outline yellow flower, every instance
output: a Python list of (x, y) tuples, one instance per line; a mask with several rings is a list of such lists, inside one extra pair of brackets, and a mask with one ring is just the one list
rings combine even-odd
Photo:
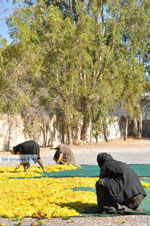
[[(10, 218), (15, 217), (43, 217), (48, 218), (55, 217), (72, 216), (76, 216), (80, 215), (84, 211), (90, 211), (96, 204), (96, 196), (94, 192), (88, 191), (79, 191), (81, 190), (74, 191), (73, 188), (78, 187), (84, 187), (95, 188), (95, 184), (98, 178), (58, 178), (33, 178), (40, 175), (37, 173), (42, 171), (36, 166), (32, 166), (29, 172), (25, 173), (20, 169), (16, 172), (14, 172), (15, 167), (0, 167), (0, 217), (6, 217)], [(52, 172), (60, 170), (76, 169), (76, 166), (59, 165), (57, 166), (48, 166), (46, 167), (49, 172)], [(150, 183), (141, 182), (144, 187), (150, 187)], [(27, 179), (15, 179), (18, 177), (24, 177)], [(9, 179), (11, 177), (14, 179)]]

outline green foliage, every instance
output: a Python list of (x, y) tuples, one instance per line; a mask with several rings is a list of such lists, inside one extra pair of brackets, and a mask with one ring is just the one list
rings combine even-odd
[(23, 219), (19, 217), (15, 217), (17, 218), (12, 218), (11, 221), (21, 221)]
[(71, 218), (69, 216), (65, 216), (61, 219), (65, 220), (69, 220)]
[(44, 220), (43, 219), (39, 219), (37, 222), (39, 226), (40, 225), (44, 224)]
[(144, 90), (145, 92), (150, 91), (150, 82), (145, 82), (143, 85)]
[[(9, 113), (10, 114), (14, 114), (21, 111), (22, 108), (30, 103), (29, 92), (30, 91), (26, 89), (25, 79), (26, 80), (25, 72), (27, 65), (25, 61), (22, 57), (23, 53), (22, 52), (22, 46), (19, 44), (12, 44), (12, 45), (4, 47), (1, 50), (1, 72), (0, 70), (1, 77), (0, 82), (1, 86), (0, 91), (1, 95), (0, 96), (1, 100), (1, 104), (0, 108), (1, 112)], [(24, 75), (22, 72), (23, 68), (24, 70)]]

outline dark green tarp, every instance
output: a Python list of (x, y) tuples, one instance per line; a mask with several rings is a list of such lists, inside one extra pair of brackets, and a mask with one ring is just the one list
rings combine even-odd
[[(39, 173), (39, 176), (33, 177), (32, 178), (51, 177), (57, 178), (66, 177), (98, 177), (99, 175), (100, 170), (98, 166), (99, 165), (81, 165), (80, 168), (78, 168), (74, 170), (68, 170), (53, 172), (43, 172)], [(150, 177), (150, 164), (129, 164), (129, 167), (136, 171), (137, 175), (141, 177)], [(10, 179), (23, 179), (26, 177), (20, 177), (14, 178), (14, 177)]]
[[(81, 167), (77, 169), (73, 170), (68, 170), (53, 172), (49, 172), (41, 173), (42, 176), (49, 177), (98, 177), (99, 175), (100, 168), (96, 165), (81, 165)], [(141, 177), (150, 177), (150, 164), (129, 164), (129, 167), (136, 171), (137, 175)]]

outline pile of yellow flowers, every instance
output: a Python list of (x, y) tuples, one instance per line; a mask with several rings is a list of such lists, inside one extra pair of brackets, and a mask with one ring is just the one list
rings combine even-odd
[[(0, 179), (5, 179), (15, 177), (13, 178), (22, 177), (27, 177), (25, 178), (32, 177), (36, 177), (41, 175), (39, 173), (43, 172), (42, 171), (40, 167), (36, 166), (32, 166), (30, 167), (28, 172), (24, 172), (23, 170), (23, 166), (22, 166), (16, 170), (14, 166), (1, 166), (0, 169)], [(47, 172), (53, 172), (65, 170), (73, 170), (79, 168), (79, 166), (67, 165), (58, 165), (54, 166), (50, 165), (48, 165), (44, 168), (46, 168)]]
[(145, 188), (150, 188), (150, 183), (148, 183), (141, 181), (142, 186)]
[[(39, 218), (41, 217), (48, 218), (55, 217), (74, 216), (78, 216), (82, 212), (90, 212), (92, 208), (96, 208), (96, 196), (94, 192), (88, 191), (73, 191), (72, 189), (75, 187), (86, 187), (95, 188), (95, 184), (98, 178), (33, 178), (40, 175), (37, 173), (42, 171), (36, 166), (30, 167), (29, 172), (25, 173), (21, 168), (14, 172), (15, 167), (6, 167), (0, 167), (0, 217), (7, 217), (11, 218), (16, 217), (35, 217)], [(78, 168), (77, 166), (58, 165), (56, 166), (46, 166), (48, 172), (58, 171), (63, 170), (72, 170)], [(150, 189), (150, 184), (142, 182), (143, 186), (148, 186)], [(15, 179), (18, 177), (25, 177), (25, 179)]]
[[(12, 218), (13, 217), (42, 217), (49, 218), (54, 217), (73, 216), (77, 216), (83, 211), (87, 211), (91, 209), (96, 203), (96, 197), (93, 192), (83, 191), (73, 191), (72, 188), (77, 187), (92, 187), (94, 188), (97, 178), (32, 178), (28, 179), (28, 177), (35, 177), (40, 175), (36, 172), (41, 172), (41, 169), (38, 169), (37, 166), (32, 166), (27, 173), (23, 172), (23, 169), (19, 169), (15, 173), (15, 167), (0, 167), (0, 216)], [(64, 170), (69, 170), (76, 169), (76, 166), (66, 166), (59, 165), (55, 166), (47, 166), (47, 171), (51, 172), (55, 171)], [(27, 179), (15, 179), (17, 177), (24, 177)], [(14, 179), (8, 179), (13, 177)]]

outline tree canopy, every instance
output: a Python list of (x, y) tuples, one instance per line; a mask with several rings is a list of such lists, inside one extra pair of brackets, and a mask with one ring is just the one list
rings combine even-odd
[[(143, 90), (143, 82), (148, 63), (148, 41), (149, 37), (148, 28), (149, 24), (148, 9), (148, 0), (102, 0), (98, 1), (94, 0), (73, 0), (69, 1), (65, 0), (60, 1), (54, 0), (24, 0), (21, 7), (16, 9), (14, 13), (9, 17), (8, 22), (13, 43), (12, 45), (2, 47), (0, 51), (1, 77), (0, 81), (1, 85), (0, 95), (2, 99), (1, 111), (21, 112), (24, 107), (36, 105), (37, 109), (44, 108), (49, 115), (50, 109), (61, 109), (64, 116), (64, 124), (65, 130), (69, 144), (73, 139), (72, 131), (78, 120), (82, 121), (81, 139), (87, 140), (89, 127), (98, 131), (106, 127), (108, 115), (113, 109), (115, 103), (119, 103), (123, 109), (126, 117), (132, 116), (138, 118), (140, 110), (139, 105), (139, 100)], [(3, 100), (7, 98), (7, 102)]]

